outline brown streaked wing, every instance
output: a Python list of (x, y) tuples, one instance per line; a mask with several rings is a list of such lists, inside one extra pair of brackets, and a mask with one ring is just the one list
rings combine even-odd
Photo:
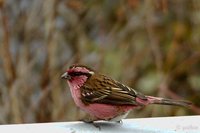
[(103, 75), (98, 75), (96, 76), (92, 76), (89, 80), (89, 81), (85, 83), (85, 85), (81, 87), (81, 94), (82, 98), (81, 98), (84, 103), (100, 103), (107, 104), (124, 105), (140, 105), (140, 104), (136, 102), (135, 98), (137, 97), (136, 91), (131, 88), (127, 87), (126, 86), (119, 83)]

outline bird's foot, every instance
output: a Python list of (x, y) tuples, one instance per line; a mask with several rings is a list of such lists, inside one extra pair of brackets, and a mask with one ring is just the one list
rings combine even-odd
[(100, 132), (101, 129), (100, 125), (99, 125), (96, 123), (92, 122), (91, 124), (93, 124), (93, 126), (99, 129)]
[(101, 130), (100, 124), (99, 126), (97, 123), (94, 123), (95, 120), (90, 118), (85, 118), (80, 120), (83, 121), (85, 123), (92, 124), (92, 125), (100, 130)]

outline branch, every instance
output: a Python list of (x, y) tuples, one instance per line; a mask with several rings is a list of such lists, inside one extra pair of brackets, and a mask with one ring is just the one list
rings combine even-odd
[(6, 11), (4, 7), (4, 1), (1, 0), (0, 3), (0, 10), (1, 14), (0, 15), (2, 16), (0, 16), (2, 20), (3, 37), (3, 40), (1, 48), (1, 54), (3, 62), (3, 66), (4, 68), (7, 81), (8, 85), (10, 86), (12, 84), (16, 77), (16, 74), (14, 65), (12, 61), (11, 54), (9, 48), (10, 48), (9, 41), (10, 37), (8, 25), (8, 20), (6, 15)]

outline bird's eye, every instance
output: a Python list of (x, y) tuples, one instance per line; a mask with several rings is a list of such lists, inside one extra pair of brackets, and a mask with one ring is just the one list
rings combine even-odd
[(69, 75), (74, 76), (80, 76), (85, 74), (86, 73), (78, 72), (73, 72)]

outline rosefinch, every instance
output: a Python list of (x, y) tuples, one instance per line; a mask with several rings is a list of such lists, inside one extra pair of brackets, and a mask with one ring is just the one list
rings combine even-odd
[(76, 105), (88, 113), (92, 116), (94, 116), (89, 119), (83, 121), (88, 122), (92, 122), (98, 120), (115, 121), (119, 122), (128, 115), (129, 111), (133, 109), (151, 104), (176, 105), (179, 106), (189, 106), (192, 102), (177, 100), (167, 99), (158, 97), (148, 96), (138, 92), (132, 88), (125, 85), (117, 81), (113, 80), (113, 79), (102, 74), (100, 74), (85, 66), (81, 65), (73, 65), (60, 77), (67, 80), (73, 98)]

